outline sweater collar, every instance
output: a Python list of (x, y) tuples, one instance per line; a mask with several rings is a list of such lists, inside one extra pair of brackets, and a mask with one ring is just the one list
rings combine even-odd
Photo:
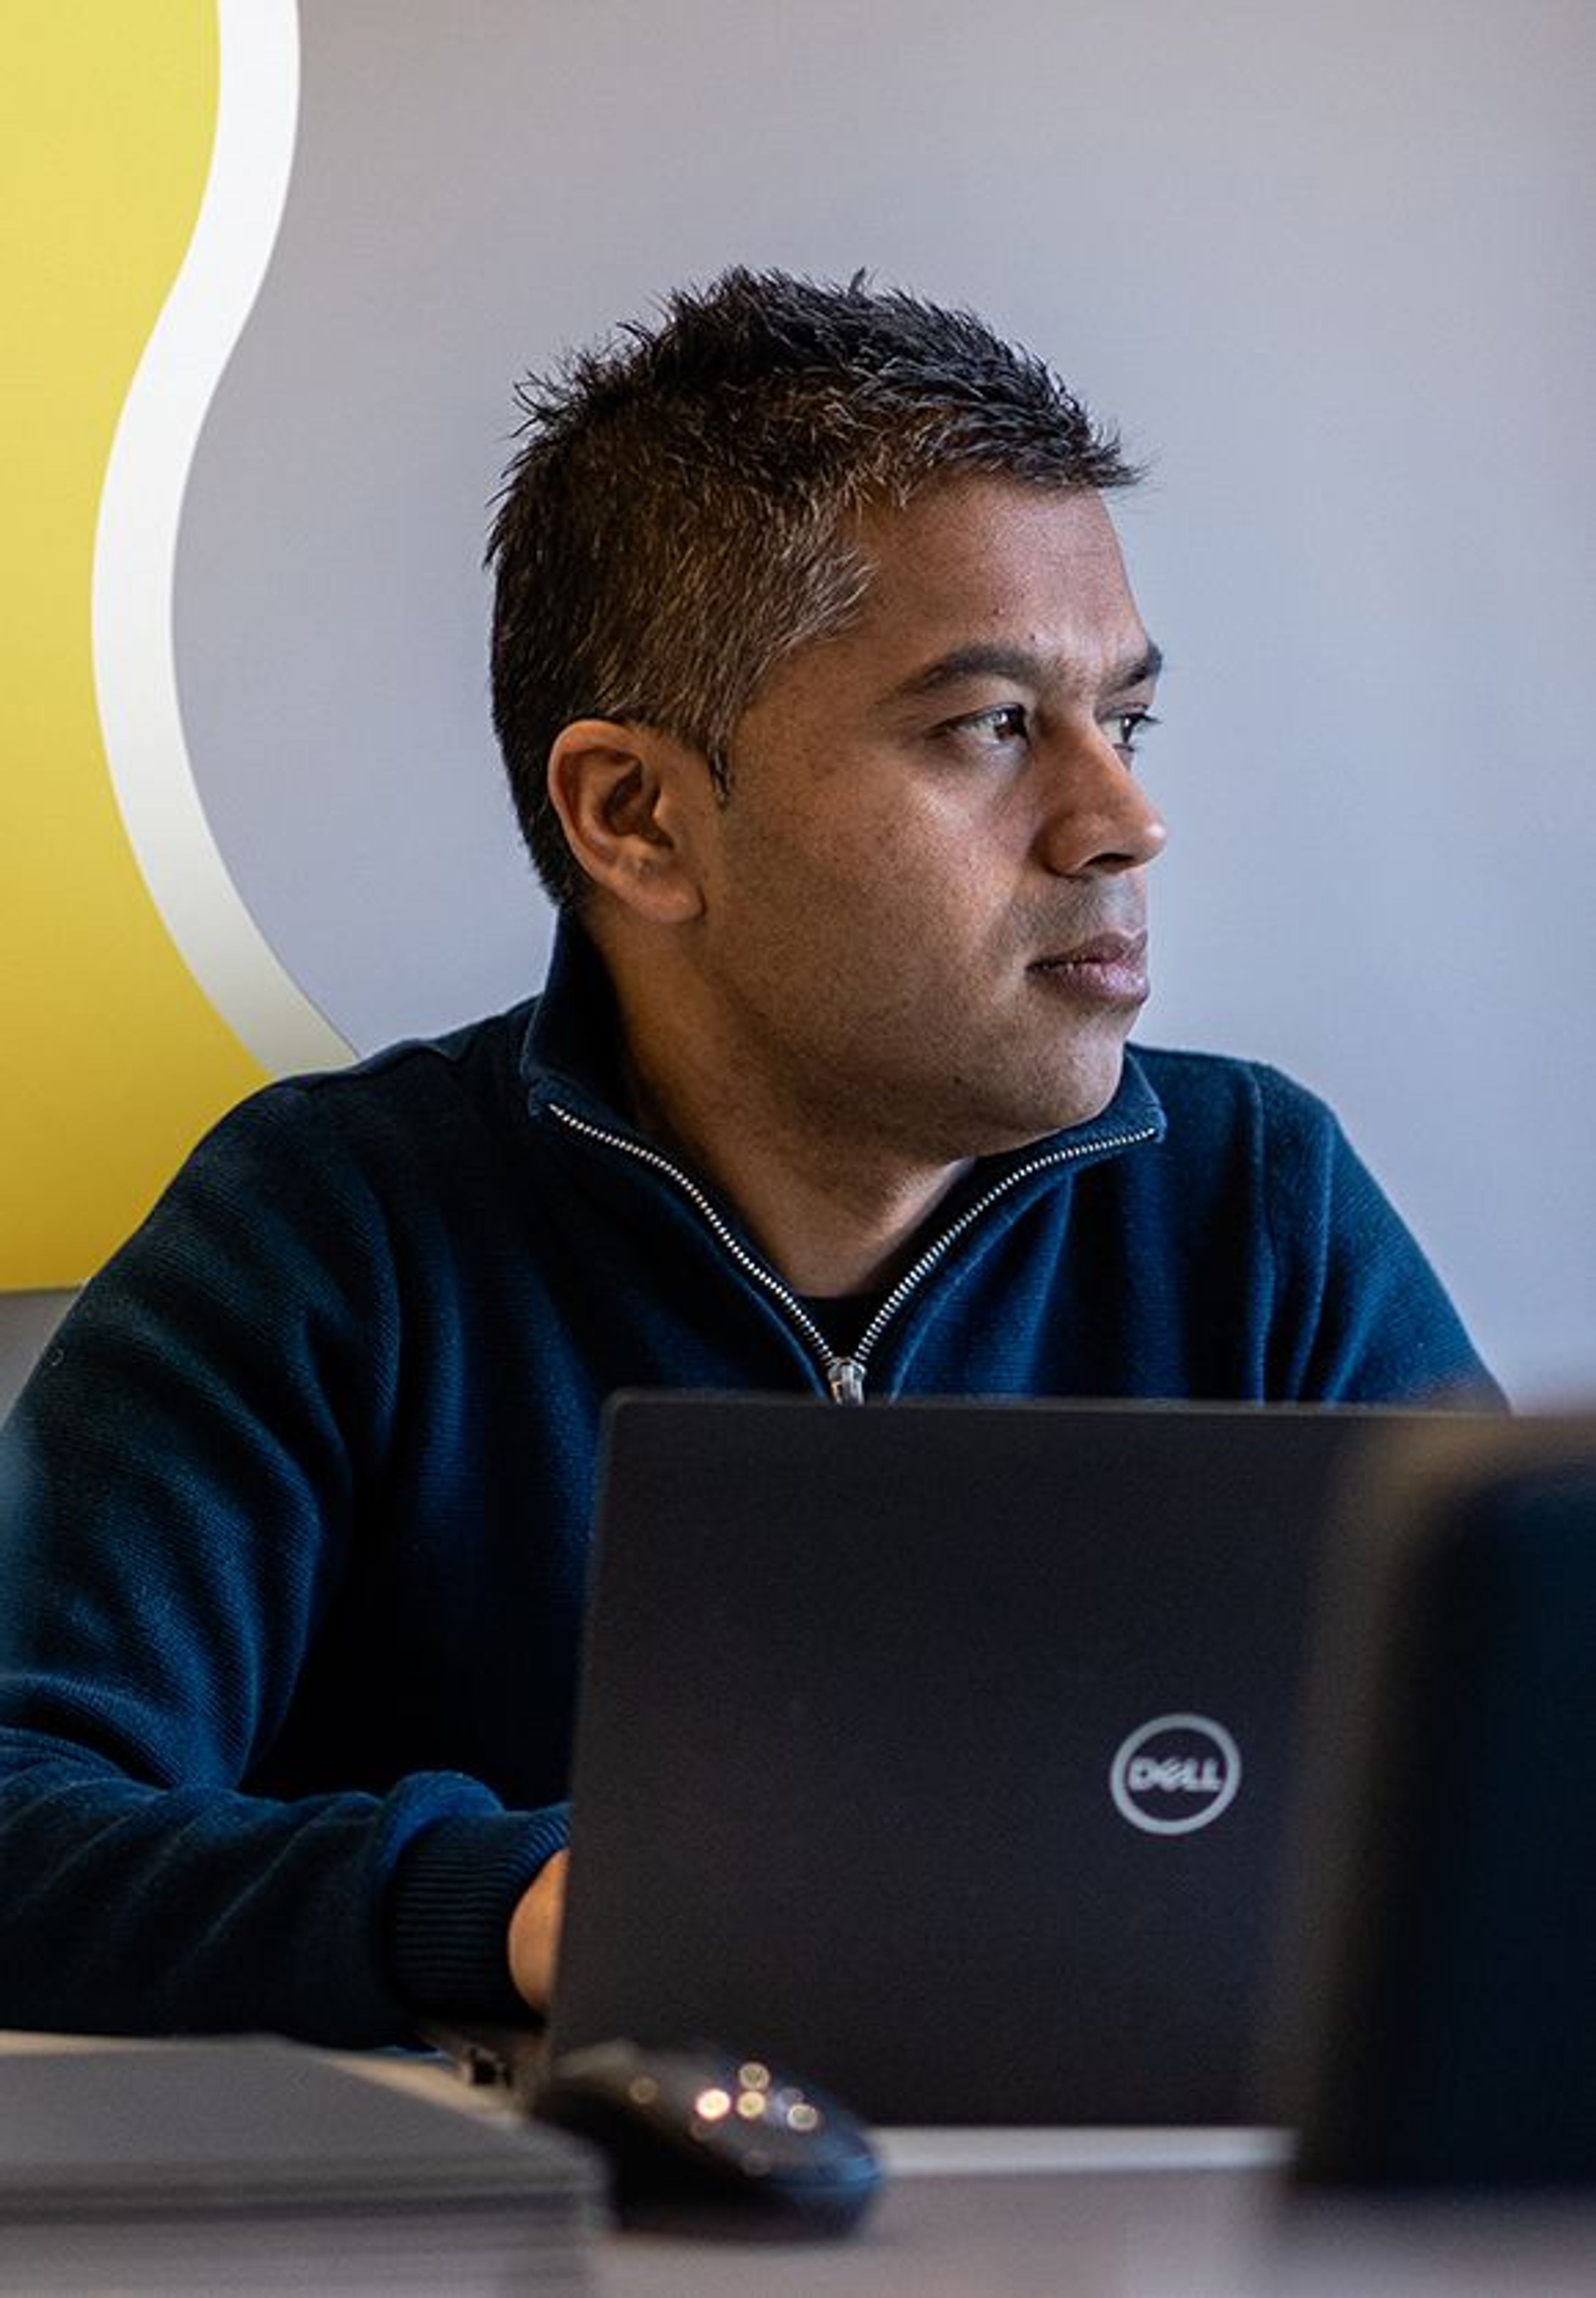
[(556, 1097), (578, 1101), (585, 1113), (629, 1131), (622, 1076), (620, 1028), (615, 998), (604, 964), (586, 931), (569, 913), (562, 912), (558, 919), (546, 983), (532, 1011), (521, 1049), (520, 1071), (534, 1107)]
[[(586, 931), (568, 913), (558, 922), (547, 980), (528, 1022), (519, 1059), (522, 1077), (533, 1108), (558, 1099), (606, 1128), (635, 1135), (637, 1129), (626, 1113), (622, 1078), (619, 1025), (614, 996), (603, 963)], [(1107, 1106), (1095, 1118), (1005, 1153), (978, 1161), (964, 1186), (985, 1189), (1019, 1168), (1066, 1155), (1071, 1168), (1125, 1146), (1162, 1139), (1167, 1128), (1166, 1113), (1133, 1051), (1127, 1050), (1117, 1090)]]

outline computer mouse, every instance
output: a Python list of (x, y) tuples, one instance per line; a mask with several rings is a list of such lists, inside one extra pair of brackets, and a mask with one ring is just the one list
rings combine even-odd
[(621, 2225), (657, 2231), (784, 2239), (844, 2234), (859, 2220), (881, 2183), (881, 2163), (860, 2120), (822, 2091), (760, 2061), (710, 2045), (657, 2049), (618, 2039), (565, 2053), (548, 2067), (530, 2102), (534, 2115), (595, 2142), (611, 2158), (613, 2204)]

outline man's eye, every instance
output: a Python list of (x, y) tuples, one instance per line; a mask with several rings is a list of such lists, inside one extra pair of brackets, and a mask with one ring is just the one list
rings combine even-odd
[(958, 721), (954, 731), (970, 738), (982, 748), (1000, 748), (1025, 739), (1028, 732), (1028, 712), (1023, 705), (1002, 705)]
[(1161, 723), (1159, 720), (1146, 709), (1116, 713), (1104, 722), (1104, 731), (1122, 761), (1129, 764), (1139, 754), (1142, 734)]

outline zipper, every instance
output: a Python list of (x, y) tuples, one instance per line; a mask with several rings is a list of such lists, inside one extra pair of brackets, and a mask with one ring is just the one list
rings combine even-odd
[(1154, 1125), (1105, 1139), (1062, 1147), (1025, 1161), (988, 1189), (934, 1240), (886, 1294), (851, 1352), (839, 1353), (791, 1288), (740, 1241), (708, 1194), (684, 1170), (651, 1145), (598, 1125), (557, 1103), (550, 1102), (550, 1112), (579, 1137), (626, 1155), (670, 1181), (692, 1205), (734, 1265), (780, 1307), (815, 1359), (831, 1401), (841, 1404), (864, 1403), (869, 1358), (890, 1323), (958, 1241), (1010, 1190), (1038, 1173), (1088, 1157), (1129, 1148), (1157, 1137)]

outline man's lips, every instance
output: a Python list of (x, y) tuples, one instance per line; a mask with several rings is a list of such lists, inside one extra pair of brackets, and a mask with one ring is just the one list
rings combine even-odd
[(1113, 1002), (1142, 1003), (1148, 994), (1145, 933), (1107, 932), (1097, 934), (1033, 962), (1030, 971), (1079, 993)]

